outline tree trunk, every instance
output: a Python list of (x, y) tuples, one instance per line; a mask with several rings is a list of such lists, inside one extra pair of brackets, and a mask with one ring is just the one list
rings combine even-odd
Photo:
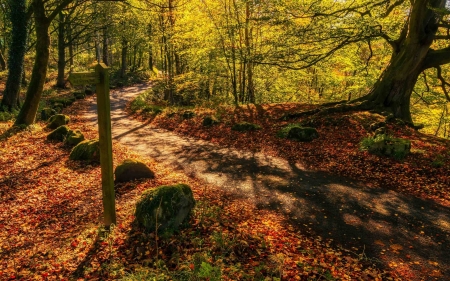
[(11, 9), (10, 17), (12, 25), (12, 38), (11, 45), (9, 49), (9, 71), (5, 89), (3, 94), (3, 98), (1, 103), (1, 107), (10, 110), (18, 107), (18, 102), (23, 69), (25, 53), (26, 53), (27, 29), (27, 25), (28, 19), (26, 13), (26, 0), (10, 0), (9, 2)]
[(109, 65), (109, 43), (108, 32), (107, 28), (104, 28), (103, 31), (103, 63), (105, 63), (108, 67)]
[(127, 63), (128, 45), (128, 41), (124, 39), (123, 38), (122, 44), (122, 48), (121, 65), (121, 71), (120, 75), (122, 79), (123, 78), (126, 76), (127, 68)]
[(1, 69), (2, 71), (6, 70), (7, 67), (5, 57), (3, 55), (3, 51), (2, 53), (0, 49), (0, 63)]
[(34, 65), (24, 104), (20, 111), (16, 121), (16, 125), (22, 124), (29, 125), (34, 123), (40, 99), (43, 89), (46, 77), (49, 58), (50, 35), (48, 31), (50, 24), (50, 20), (46, 18), (44, 4), (42, 0), (34, 1), (34, 11), (36, 39), (36, 52)]
[(65, 18), (63, 12), (59, 13), (58, 34), (58, 69), (57, 82), (56, 86), (59, 88), (65, 88), (65, 68), (66, 64), (65, 47)]
[(407, 122), (412, 123), (410, 108), (410, 99), (411, 95), (420, 73), (426, 69), (434, 66), (430, 54), (437, 52), (429, 49), (435, 37), (437, 30), (437, 25), (440, 18), (435, 9), (430, 9), (430, 6), (440, 10), (445, 7), (446, 0), (417, 0), (413, 4), (409, 22), (405, 27), (399, 40), (391, 43), (394, 49), (389, 65), (382, 74), (368, 95), (360, 100), (367, 100), (390, 109), (395, 117), (399, 118)]

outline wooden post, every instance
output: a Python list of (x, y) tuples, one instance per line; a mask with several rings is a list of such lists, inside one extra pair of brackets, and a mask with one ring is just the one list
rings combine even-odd
[(113, 165), (112, 143), (110, 98), (109, 93), (109, 68), (103, 63), (99, 63), (95, 68), (95, 72), (99, 80), (96, 86), (98, 117), (99, 134), (100, 158), (102, 181), (103, 206), (104, 208), (104, 223), (106, 227), (110, 227), (111, 224), (116, 224), (115, 199)]

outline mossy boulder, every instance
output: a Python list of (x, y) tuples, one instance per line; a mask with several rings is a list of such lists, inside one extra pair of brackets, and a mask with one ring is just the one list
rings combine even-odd
[(191, 188), (185, 184), (176, 184), (178, 185), (162, 186), (144, 192), (141, 198), (138, 202), (136, 206), (135, 218), (139, 226), (150, 232), (155, 231), (169, 232), (170, 233), (176, 231), (184, 224), (188, 222), (192, 210), (195, 205), (195, 202)]
[(127, 182), (138, 179), (150, 178), (154, 178), (154, 174), (146, 164), (140, 161), (133, 159), (125, 159), (121, 164), (117, 166), (114, 172), (115, 176), (115, 182)]
[(405, 139), (395, 138), (391, 136), (382, 134), (372, 137), (366, 138), (361, 141), (361, 148), (368, 151), (373, 154), (386, 156), (398, 159), (402, 159), (410, 153), (411, 149), (411, 141)]
[(52, 116), (58, 113), (57, 112), (55, 109), (49, 108), (44, 108), (43, 110), (42, 108), (41, 115), (41, 120), (46, 121)]
[(71, 146), (75, 146), (85, 140), (84, 136), (80, 130), (74, 130), (76, 131), (70, 130), (67, 135), (65, 140), (67, 144)]
[(297, 123), (293, 123), (286, 126), (277, 132), (277, 136), (281, 138), (283, 138), (292, 139), (297, 141), (308, 142), (313, 140), (319, 137), (319, 135), (316, 129), (311, 127), (305, 127), (301, 124)]
[(47, 135), (47, 140), (54, 141), (60, 141), (60, 142), (64, 141), (71, 130), (70, 130), (68, 126), (64, 125), (60, 126)]
[(253, 131), (260, 130), (261, 128), (261, 126), (259, 125), (247, 122), (243, 122), (235, 124), (234, 124), (231, 129), (235, 131)]
[(195, 115), (196, 114), (192, 111), (184, 111), (182, 114), (182, 119), (192, 119)]
[(77, 99), (84, 99), (86, 96), (86, 94), (82, 92), (74, 92), (73, 94), (76, 100)]
[(85, 94), (89, 96), (94, 94), (95, 93), (94, 89), (93, 89), (89, 87), (87, 87), (84, 92)]
[(83, 160), (95, 162), (99, 162), (100, 160), (100, 156), (99, 141), (97, 140), (86, 140), (81, 142), (73, 148), (70, 154), (69, 159), (72, 160)]
[(219, 121), (215, 118), (211, 116), (206, 116), (205, 118), (204, 116), (203, 122), (203, 126), (208, 127), (213, 126), (219, 123)]
[(286, 138), (302, 142), (309, 142), (320, 137), (316, 129), (311, 127), (292, 127), (289, 131)]
[(68, 116), (61, 114), (57, 114), (52, 116), (51, 116), (46, 127), (50, 129), (55, 129), (61, 126), (66, 125), (70, 122), (70, 118)]

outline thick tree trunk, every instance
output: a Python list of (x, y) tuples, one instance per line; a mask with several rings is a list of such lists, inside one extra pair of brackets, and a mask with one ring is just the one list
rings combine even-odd
[(57, 82), (56, 86), (59, 88), (65, 88), (65, 68), (66, 64), (65, 47), (65, 18), (63, 13), (62, 12), (59, 14), (58, 33), (58, 69)]
[(11, 45), (9, 49), (9, 71), (5, 89), (3, 94), (3, 98), (1, 103), (1, 107), (10, 110), (18, 107), (18, 102), (23, 69), (25, 53), (26, 53), (27, 27), (26, 2), (25, 0), (10, 0), (9, 2), (11, 9), (10, 17), (12, 24), (12, 38)]
[(438, 28), (437, 25), (441, 17), (436, 11), (445, 7), (446, 0), (417, 0), (413, 4), (408, 25), (406, 25), (399, 40), (392, 42), (393, 50), (393, 54), (389, 65), (382, 74), (368, 95), (362, 98), (362, 100), (367, 100), (390, 109), (394, 116), (412, 124), (410, 109), (410, 98), (415, 85), (421, 72), (430, 67), (435, 66), (429, 61), (433, 61), (431, 54), (437, 53), (429, 48), (433, 42)]
[(16, 123), (17, 125), (22, 124), (29, 125), (34, 123), (37, 111), (45, 82), (49, 57), (50, 36), (48, 31), (50, 24), (50, 20), (46, 18), (44, 5), (42, 1), (35, 1), (34, 13), (36, 38), (36, 52), (34, 65), (28, 89), (26, 94), (26, 98), (17, 118)]

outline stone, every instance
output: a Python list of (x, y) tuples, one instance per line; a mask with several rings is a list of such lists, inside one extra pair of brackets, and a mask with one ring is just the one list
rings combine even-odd
[(80, 130), (76, 130), (74, 131), (70, 130), (67, 135), (66, 138), (66, 143), (71, 146), (75, 146), (85, 140), (84, 136)]
[(287, 138), (302, 142), (309, 142), (320, 137), (316, 129), (311, 127), (292, 127), (289, 131), (287, 135)]
[(247, 122), (243, 122), (235, 124), (234, 124), (231, 129), (235, 131), (253, 131), (260, 130), (261, 128), (261, 126), (259, 125)]
[(44, 108), (43, 110), (42, 108), (41, 115), (41, 120), (46, 121), (52, 116), (58, 113), (57, 112), (57, 111), (51, 108)]
[(182, 118), (185, 119), (192, 119), (195, 115), (196, 114), (192, 111), (184, 111), (182, 115)]
[(71, 130), (70, 130), (68, 126), (64, 125), (60, 126), (47, 135), (47, 140), (53, 141), (60, 141), (60, 142), (64, 141)]
[(52, 116), (51, 116), (46, 127), (50, 129), (55, 129), (61, 126), (66, 125), (70, 122), (70, 118), (68, 116), (61, 114), (57, 114)]
[(94, 94), (95, 93), (93, 89), (91, 88), (86, 88), (84, 92), (86, 96), (87, 94), (89, 96)]
[(81, 142), (73, 148), (70, 154), (69, 159), (72, 160), (82, 160), (96, 162), (100, 162), (100, 154), (99, 141), (97, 140), (86, 140)]
[(142, 179), (146, 178), (150, 179), (154, 178), (154, 174), (146, 164), (140, 161), (133, 159), (125, 159), (121, 164), (117, 166), (114, 172), (115, 176), (115, 182), (127, 182), (138, 179)]
[(171, 233), (178, 230), (182, 225), (188, 222), (192, 210), (195, 205), (195, 202), (191, 188), (185, 184), (176, 184), (178, 185), (161, 186), (151, 190), (144, 192), (141, 198), (137, 203), (136, 207), (135, 216), (137, 222), (139, 226), (150, 232), (156, 231), (160, 232)]
[(205, 118), (204, 116), (203, 122), (203, 126), (208, 127), (213, 126), (219, 123), (219, 121), (215, 118), (211, 116), (206, 116)]
[(74, 92), (73, 94), (76, 99), (84, 99), (86, 96), (86, 94), (81, 92)]
[(411, 148), (411, 142), (408, 140), (398, 138), (394, 138), (390, 136), (386, 135), (377, 135), (374, 139), (373, 143), (367, 148), (370, 153), (378, 155), (382, 155), (398, 159), (402, 159), (407, 156), (410, 152)]

